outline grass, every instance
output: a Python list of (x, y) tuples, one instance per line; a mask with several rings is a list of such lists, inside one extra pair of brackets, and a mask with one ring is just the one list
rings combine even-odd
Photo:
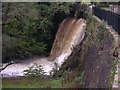
[(62, 82), (61, 84), (62, 80), (60, 79), (56, 80), (51, 81), (52, 88), (60, 88), (62, 86)]
[(108, 7), (101, 7), (101, 9), (110, 10)]
[(24, 77), (20, 78), (7, 78), (2, 80), (3, 83), (2, 88), (61, 88), (62, 86), (62, 79), (61, 78), (56, 80), (55, 79), (51, 79), (49, 78), (40, 80), (35, 78), (29, 78)]
[(76, 82), (74, 81), (68, 82), (62, 85), (62, 78), (54, 79), (50, 78), (39, 80), (38, 80), (35, 78), (28, 78), (23, 77), (19, 78), (7, 78), (2, 80), (3, 83), (2, 88), (73, 88), (81, 86)]
[(40, 80), (35, 78), (30, 78), (22, 77), (20, 78), (13, 78), (3, 79), (2, 82), (3, 83), (2, 87), (5, 88), (46, 88), (50, 87), (49, 84), (49, 82), (52, 80), (48, 79), (44, 79)]
[(34, 86), (25, 86), (13, 85), (3, 85), (2, 89), (3, 88), (37, 88)]

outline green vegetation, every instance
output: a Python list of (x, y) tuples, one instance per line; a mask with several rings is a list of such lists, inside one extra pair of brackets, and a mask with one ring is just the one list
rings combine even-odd
[(25, 76), (32, 77), (42, 77), (44, 74), (45, 73), (43, 69), (42, 65), (39, 65), (35, 63), (34, 65), (23, 71), (25, 75)]
[(62, 82), (61, 84), (62, 80), (60, 79), (56, 80), (51, 81), (51, 86), (54, 88), (60, 88), (62, 86)]
[(49, 85), (51, 81), (49, 80), (51, 79), (44, 79), (46, 78), (42, 79), (41, 78), (39, 79), (35, 77), (27, 78), (29, 77), (16, 77), (14, 78), (7, 78), (3, 80), (3, 88), (49, 88), (50, 86)]
[(106, 10), (111, 10), (107, 7), (99, 7)]
[[(119, 58), (115, 56), (112, 57), (114, 61), (112, 63), (111, 74), (111, 78), (110, 87), (111, 89), (114, 81), (114, 78), (117, 73), (116, 72), (118, 63), (119, 65), (118, 59), (119, 61)], [(116, 83), (120, 83), (118, 82), (120, 81), (116, 82)]]
[(63, 84), (62, 82), (62, 78), (57, 79), (53, 79), (49, 77), (44, 77), (42, 80), (41, 78), (39, 79), (35, 77), (31, 78), (21, 77), (16, 78), (18, 77), (14, 78), (9, 78), (3, 79), (3, 88), (50, 88), (48, 89), (53, 88), (76, 88), (76, 86), (77, 84), (80, 85), (77, 83), (76, 83), (72, 81), (73, 82), (68, 82)]
[(71, 15), (72, 8), (70, 7), (75, 3), (57, 3), (49, 2), (43, 3), (45, 2), (31, 3), (12, 2), (7, 2), (3, 3), (3, 26), (2, 35), (3, 33), (3, 48), (2, 46), (3, 52), (3, 62), (7, 62), (11, 60), (19, 60), (27, 58), (33, 56), (40, 55), (38, 56), (48, 55), (49, 51), (50, 52), (52, 45), (53, 42), (59, 25), (62, 21), (62, 20)]
[(33, 78), (32, 79), (28, 78), (30, 79), (23, 77), (17, 79), (15, 78), (14, 78), (3, 80), (3, 89), (6, 88), (50, 88), (48, 89), (53, 88), (76, 88), (80, 87), (80, 85), (74, 81), (69, 82), (62, 84), (62, 79), (56, 79), (56, 80), (48, 78), (46, 80), (46, 78), (39, 80), (39, 81)]
[(84, 72), (83, 71), (79, 77), (75, 79), (76, 81), (77, 82), (82, 85), (84, 84), (84, 79), (83, 81), (84, 76)]

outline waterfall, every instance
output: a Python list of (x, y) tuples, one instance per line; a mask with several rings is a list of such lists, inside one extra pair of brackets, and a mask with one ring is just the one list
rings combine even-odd
[(64, 19), (62, 23), (60, 25), (54, 41), (53, 46), (51, 50), (50, 55), (49, 57), (42, 58), (38, 57), (40, 58), (34, 58), (27, 60), (25, 60), (19, 63), (15, 64), (13, 64), (7, 67), (5, 70), (1, 71), (1, 74), (7, 77), (14, 76), (22, 76), (24, 75), (23, 70), (24, 70), (31, 66), (35, 63), (43, 65), (43, 69), (46, 73), (47, 74), (48, 74), (49, 76), (50, 72), (54, 66), (54, 63), (57, 62), (60, 67), (69, 56), (72, 52), (73, 47), (80, 43), (83, 39), (85, 34), (86, 24), (84, 19), (79, 19), (71, 18), (67, 18), (69, 19)]
[(64, 19), (63, 21), (59, 27), (58, 32), (57, 32), (55, 40), (50, 54), (50, 60), (54, 62), (57, 62), (59, 66), (61, 66), (71, 53), (72, 52), (72, 48), (78, 44), (83, 40), (85, 34), (86, 24), (84, 19), (80, 19), (71, 18), (67, 19)]

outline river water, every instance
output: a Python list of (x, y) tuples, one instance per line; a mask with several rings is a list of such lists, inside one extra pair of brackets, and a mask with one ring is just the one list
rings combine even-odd
[[(27, 67), (30, 67), (34, 65), (35, 63), (39, 65), (42, 65), (43, 66), (43, 70), (45, 71), (48, 76), (51, 70), (52, 70), (53, 66), (51, 60), (50, 62), (48, 57), (41, 57), (43, 58), (39, 57), (33, 57), (35, 58), (30, 58), (26, 60), (22, 60), (20, 63), (13, 64), (9, 66), (4, 70), (1, 72), (2, 76), (5, 77), (22, 76), (24, 76), (24, 75), (23, 71), (27, 69), (29, 68)], [(2, 64), (5, 66), (7, 63)]]

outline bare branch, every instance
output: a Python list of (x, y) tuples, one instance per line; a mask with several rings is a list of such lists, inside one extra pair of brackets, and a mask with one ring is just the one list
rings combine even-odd
[[(10, 62), (6, 65), (0, 69), (0, 72), (9, 66), (16, 63), (15, 61), (12, 61)], [(2, 66), (3, 66), (3, 65), (2, 64)]]

